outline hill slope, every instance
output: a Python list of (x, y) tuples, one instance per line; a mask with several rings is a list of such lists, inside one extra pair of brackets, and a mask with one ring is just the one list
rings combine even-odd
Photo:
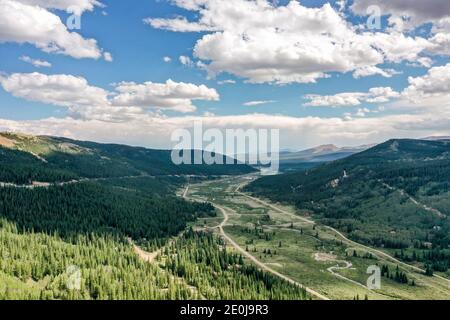
[(40, 137), (6, 133), (0, 133), (0, 163), (2, 170), (0, 174), (0, 181), (4, 182), (25, 183), (32, 181), (43, 181), (47, 182), (64, 181), (81, 178), (104, 178), (145, 175), (159, 176), (170, 175), (228, 175), (249, 173), (255, 170), (245, 164), (223, 165), (174, 165), (171, 160), (171, 152), (167, 150), (156, 150), (112, 144), (101, 144), (92, 142), (78, 141), (63, 138), (39, 136)]
[[(176, 166), (171, 163), (169, 151), (153, 150), (117, 145), (109, 145), (50, 137), (38, 137), (0, 133), (0, 209), (0, 299), (239, 299), (305, 299), (307, 295), (304, 290), (263, 272), (244, 262), (241, 256), (225, 249), (223, 240), (210, 234), (188, 230), (181, 235), (188, 223), (200, 217), (213, 217), (217, 214), (210, 203), (191, 202), (176, 196), (174, 191), (188, 181), (184, 175), (199, 175), (204, 178), (210, 175), (239, 174), (255, 171), (246, 165)], [(149, 263), (141, 259), (135, 251), (135, 243), (144, 249), (160, 253), (166, 263)], [(168, 244), (168, 238), (180, 235)], [(79, 284), (73, 283), (79, 277)]]
[(416, 248), (421, 250), (432, 248), (439, 252), (439, 258), (415, 257), (416, 260), (434, 262), (435, 270), (447, 270), (450, 263), (450, 254), (447, 249), (450, 243), (450, 225), (448, 216), (450, 212), (450, 141), (398, 140), (391, 140), (372, 148), (344, 159), (325, 164), (307, 171), (262, 178), (247, 186), (247, 190), (270, 199), (293, 204), (299, 208), (307, 210), (315, 214), (316, 218), (345, 232), (355, 240), (386, 248)]

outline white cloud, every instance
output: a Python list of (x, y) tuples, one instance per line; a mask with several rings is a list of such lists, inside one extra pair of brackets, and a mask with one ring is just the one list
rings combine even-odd
[(207, 25), (202, 24), (198, 23), (190, 22), (184, 17), (176, 17), (178, 18), (168, 20), (166, 19), (156, 19), (148, 18), (143, 20), (146, 24), (150, 25), (155, 28), (168, 30), (176, 32), (196, 32), (211, 31), (215, 31), (216, 29)]
[(450, 63), (446, 65), (430, 68), (425, 76), (417, 77), (408, 77), (409, 86), (401, 93), (403, 97), (413, 103), (425, 106), (434, 107), (440, 109), (449, 108), (450, 104)]
[(37, 59), (33, 59), (28, 56), (22, 56), (18, 58), (20, 60), (27, 63), (31, 64), (36, 67), (38, 68), (43, 67), (49, 67), (53, 66), (47, 61)]
[(446, 0), (411, 1), (399, 0), (356, 0), (352, 6), (352, 10), (359, 15), (365, 16), (367, 8), (374, 5), (379, 7), (382, 16), (389, 16), (388, 20), (393, 30), (403, 32), (412, 30), (427, 23), (432, 23), (431, 32), (427, 42), (421, 41), (420, 46), (414, 50), (412, 42), (408, 45), (415, 55), (419, 51), (424, 51), (434, 55), (450, 55), (450, 2)]
[(100, 88), (89, 85), (86, 79), (69, 75), (59, 74), (61, 75), (47, 75), (35, 72), (36, 73), (16, 73), (9, 76), (0, 78), (0, 83), (4, 89), (6, 91), (17, 97), (23, 98), (30, 101), (35, 101), (60, 106), (70, 107), (79, 106), (104, 106), (108, 104), (107, 98), (108, 92)]
[(163, 61), (167, 63), (170, 63), (172, 60), (170, 57), (166, 56), (164, 58), (163, 56)]
[(59, 119), (54, 118), (24, 121), (0, 120), (0, 130), (11, 130), (37, 134), (64, 136), (78, 139), (139, 145), (156, 148), (171, 148), (170, 136), (173, 131), (179, 128), (192, 128), (193, 120), (202, 120), (205, 129), (210, 128), (226, 129), (231, 128), (280, 128), (281, 147), (289, 147), (299, 149), (332, 142), (338, 145), (357, 145), (384, 141), (393, 137), (416, 138), (433, 135), (450, 135), (450, 118), (438, 114), (424, 115), (392, 115), (380, 117), (348, 118), (344, 119), (336, 117), (331, 118), (305, 117), (301, 118), (268, 114), (254, 114), (234, 116), (215, 116), (210, 114), (204, 117), (195, 117), (191, 116), (181, 117), (142, 116), (126, 122), (108, 123), (98, 120), (88, 120), (67, 118)]
[(450, 4), (448, 0), (407, 1), (403, 0), (355, 0), (351, 8), (356, 13), (363, 16), (367, 15), (367, 8), (374, 5), (379, 7), (382, 15), (390, 15), (392, 23), (401, 23), (403, 28), (412, 28), (425, 23), (438, 21), (445, 18), (450, 17)]
[(184, 65), (189, 67), (193, 67), (194, 65), (193, 61), (187, 56), (183, 56), (183, 55), (179, 57), (179, 59), (180, 63)]
[(393, 30), (374, 32), (365, 32), (345, 20), (345, 16), (327, 3), (320, 8), (311, 8), (303, 6), (297, 1), (291, 1), (287, 4), (275, 6), (264, 0), (253, 1), (239, 0), (173, 0), (174, 4), (198, 14), (198, 21), (189, 21), (184, 16), (173, 19), (149, 18), (145, 22), (156, 28), (182, 32), (208, 32), (196, 42), (193, 53), (200, 61), (198, 65), (207, 71), (210, 77), (225, 72), (241, 77), (252, 83), (309, 83), (328, 76), (333, 72), (345, 73), (354, 72), (357, 77), (376, 74), (387, 77), (394, 75), (394, 70), (382, 70), (377, 66), (385, 62), (399, 63), (404, 61), (417, 63), (425, 52), (431, 53), (443, 50), (429, 39), (414, 37)]
[(418, 61), (416, 62), (407, 63), (408, 66), (417, 67), (421, 67), (430, 68), (434, 63), (434, 62), (431, 58), (427, 57), (422, 57), (416, 60)]
[(367, 92), (348, 92), (340, 93), (333, 95), (315, 95), (313, 94), (305, 95), (304, 98), (311, 101), (304, 104), (305, 106), (326, 107), (332, 107), (355, 106), (361, 105), (363, 102), (372, 103), (382, 103), (390, 101), (391, 99), (400, 97), (400, 94), (389, 87), (375, 87), (377, 88), (372, 88)]
[(361, 104), (361, 100), (367, 95), (365, 93), (355, 92), (350, 92), (346, 93), (341, 93), (334, 95), (318, 95), (310, 94), (303, 97), (306, 99), (311, 101), (303, 105), (308, 106), (312, 106), (319, 107), (317, 106), (326, 107), (331, 106), (335, 107), (340, 106), (356, 106)]
[(121, 82), (116, 88), (119, 94), (112, 98), (112, 104), (118, 106), (129, 106), (150, 107), (162, 109), (170, 109), (181, 112), (191, 112), (197, 110), (191, 101), (195, 100), (218, 101), (220, 96), (215, 89), (208, 88), (204, 85), (197, 86), (193, 84), (180, 82), (178, 83), (169, 79), (164, 83), (159, 83), (147, 82), (140, 84), (132, 82)]
[(62, 10), (79, 15), (80, 15), (85, 11), (93, 11), (95, 6), (101, 7), (105, 7), (102, 3), (96, 0), (14, 0), (20, 2), (24, 4), (30, 5), (37, 6), (48, 9), (55, 9)]
[(65, 74), (53, 75), (48, 75), (36, 73), (16, 73), (8, 76), (0, 77), (0, 85), (8, 92), (17, 97), (32, 101), (67, 107), (71, 113), (83, 118), (122, 121), (128, 120), (134, 116), (141, 117), (145, 108), (152, 108), (158, 110), (172, 110), (182, 112), (191, 112), (196, 110), (192, 100), (218, 101), (219, 95), (215, 89), (211, 89), (203, 85), (198, 86), (190, 83), (179, 83), (169, 80), (165, 83), (158, 83), (146, 82), (142, 84), (138, 84), (131, 82), (125, 82), (117, 84), (114, 92), (109, 92), (101, 88), (89, 85), (86, 79)]
[(356, 111), (355, 116), (360, 117), (365, 117), (367, 113), (370, 113), (371, 112), (370, 109), (366, 108), (358, 108), (357, 113)]
[(229, 79), (225, 79), (227, 80), (218, 81), (217, 83), (220, 85), (231, 84), (235, 84), (236, 82), (235, 80)]
[(250, 101), (243, 104), (245, 106), (256, 106), (260, 105), (273, 103), (277, 101), (271, 100), (263, 100), (261, 101)]
[(104, 51), (103, 56), (105, 60), (105, 61), (110, 62), (114, 61), (113, 60), (112, 54), (108, 52), (105, 52)]
[(0, 43), (5, 42), (29, 43), (48, 53), (55, 53), (67, 55), (76, 58), (90, 58), (97, 59), (102, 56), (102, 51), (98, 48), (96, 39), (86, 39), (76, 32), (69, 32), (58, 16), (43, 8), (38, 6), (25, 4), (17, 1), (7, 0), (0, 0)]
[(353, 76), (356, 80), (362, 77), (366, 77), (376, 75), (380, 75), (383, 77), (390, 78), (393, 76), (402, 73), (392, 69), (382, 69), (375, 66), (368, 66), (360, 68), (353, 72)]

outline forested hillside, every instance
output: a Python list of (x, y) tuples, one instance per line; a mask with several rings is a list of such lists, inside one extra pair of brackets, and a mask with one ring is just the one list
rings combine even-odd
[(367, 150), (344, 159), (325, 164), (313, 169), (300, 172), (262, 178), (247, 186), (247, 191), (277, 201), (293, 204), (297, 207), (313, 214), (322, 222), (335, 227), (347, 233), (352, 239), (372, 245), (394, 250), (399, 257), (409, 261), (416, 261), (437, 271), (446, 271), (450, 265), (450, 224), (449, 220), (450, 208), (450, 141), (400, 140), (391, 140)]
[[(186, 230), (187, 224), (201, 217), (216, 216), (215, 208), (210, 203), (192, 202), (176, 196), (175, 192), (191, 179), (206, 179), (210, 176), (247, 173), (255, 170), (245, 165), (217, 165), (175, 166), (170, 160), (170, 152), (117, 145), (107, 145), (49, 137), (37, 137), (2, 133), (0, 154), (0, 299), (283, 299), (303, 299), (308, 298), (304, 290), (272, 276), (244, 263), (243, 258), (227, 249), (221, 239), (210, 234)], [(160, 252), (156, 260), (150, 264), (136, 253), (135, 244), (150, 251)], [(75, 288), (72, 282), (78, 279)]]
[(0, 164), (2, 168), (0, 175), (0, 182), (9, 182), (24, 184), (34, 181), (49, 182), (66, 181), (82, 178), (106, 178), (145, 175), (159, 176), (164, 175), (201, 175), (205, 176), (216, 175), (228, 175), (248, 173), (256, 170), (244, 164), (220, 165), (175, 165), (171, 160), (171, 150), (155, 150), (138, 147), (110, 144), (102, 144), (91, 142), (86, 142), (54, 137), (39, 137), (8, 133), (0, 133)]
[[(23, 233), (17, 230), (15, 225), (0, 218), (0, 299), (131, 299), (135, 300), (158, 299), (307, 299), (304, 290), (259, 271), (243, 262), (241, 257), (223, 250), (223, 245), (219, 239), (202, 233), (189, 232), (171, 247), (163, 251), (155, 263), (149, 263), (139, 258), (129, 243), (121, 237), (105, 234), (81, 234), (70, 243), (56, 235), (35, 232)], [(169, 254), (179, 252), (184, 254), (179, 258)], [(189, 248), (189, 256), (185, 254)]]

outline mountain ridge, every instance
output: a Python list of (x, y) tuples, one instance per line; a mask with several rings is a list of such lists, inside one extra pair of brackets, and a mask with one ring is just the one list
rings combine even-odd
[[(163, 175), (228, 175), (249, 173), (256, 171), (252, 167), (235, 162), (233, 165), (221, 164), (207, 165), (191, 165), (187, 164), (177, 165), (171, 162), (171, 150), (159, 150), (115, 144), (105, 144), (87, 141), (79, 141), (67, 138), (44, 136), (36, 136), (8, 133), (0, 133), (0, 152), (1, 156), (0, 161), (4, 169), (0, 176), (0, 182), (10, 182), (25, 183), (30, 180), (47, 182), (64, 181), (80, 178), (93, 178), (148, 175), (158, 176)], [(191, 150), (187, 152), (196, 152)]]
[(446, 271), (450, 265), (450, 253), (447, 252), (450, 244), (450, 141), (432, 141), (412, 139), (391, 139), (374, 147), (348, 157), (320, 165), (312, 169), (258, 179), (247, 186), (246, 190), (257, 196), (269, 198), (274, 201), (295, 205), (299, 210), (313, 214), (316, 219), (345, 233), (353, 240), (373, 246), (394, 249), (410, 250), (429, 247), (438, 251), (440, 258), (431, 258), (415, 257), (422, 263), (432, 265), (435, 271)]

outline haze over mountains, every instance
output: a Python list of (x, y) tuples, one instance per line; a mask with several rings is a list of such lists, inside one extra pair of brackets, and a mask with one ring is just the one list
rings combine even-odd
[[(363, 145), (352, 147), (339, 147), (333, 144), (322, 145), (304, 150), (299, 151), (289, 150), (282, 150), (279, 155), (280, 155), (280, 161), (285, 163), (294, 162), (325, 162), (332, 161), (344, 158), (349, 156), (353, 154), (361, 152), (371, 148), (378, 144), (373, 144)], [(418, 140), (428, 140), (433, 141), (446, 140), (450, 140), (450, 136), (431, 136)]]
[(294, 152), (290, 151), (286, 152), (280, 152), (280, 161), (285, 163), (294, 162), (323, 162), (337, 160), (365, 150), (373, 146), (374, 145), (365, 145), (354, 147), (338, 147), (332, 144), (328, 144), (300, 151)]

